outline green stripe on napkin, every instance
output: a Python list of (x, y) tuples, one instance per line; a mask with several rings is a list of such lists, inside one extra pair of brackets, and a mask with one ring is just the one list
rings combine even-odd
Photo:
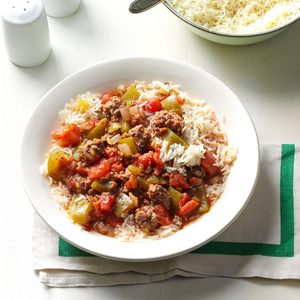
[(65, 240), (59, 237), (59, 256), (68, 257), (83, 257), (94, 256), (94, 255), (79, 249), (65, 241)]
[[(292, 144), (283, 144), (281, 148), (280, 185), (280, 224), (281, 230), (280, 237), (281, 241), (280, 244), (248, 243), (223, 242), (213, 241), (193, 251), (192, 253), (201, 254), (214, 254), (237, 255), (258, 255), (278, 257), (290, 257), (294, 256), (294, 195), (293, 190), (295, 146)], [(67, 257), (86, 256), (94, 256), (69, 244), (61, 238), (59, 238), (59, 256)]]

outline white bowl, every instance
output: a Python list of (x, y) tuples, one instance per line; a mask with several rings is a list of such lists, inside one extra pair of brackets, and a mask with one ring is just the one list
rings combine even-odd
[(292, 24), (300, 19), (300, 14), (295, 18), (293, 18), (287, 22), (275, 28), (254, 33), (242, 34), (237, 34), (223, 33), (211, 30), (205, 27), (190, 20), (180, 13), (179, 13), (167, 0), (163, 2), (168, 9), (176, 16), (193, 32), (201, 37), (216, 43), (231, 45), (244, 45), (253, 44), (269, 39), (282, 32), (286, 29)]
[[(231, 224), (245, 206), (252, 192), (257, 179), (259, 164), (259, 150), (256, 132), (248, 113), (233, 92), (217, 79), (206, 72), (193, 66), (184, 63), (154, 58), (125, 58), (106, 61), (82, 70), (68, 77), (58, 84), (47, 93), (36, 108), (25, 130), (22, 146), (21, 156), (23, 177), (25, 188), (33, 206), (45, 222), (67, 241), (81, 249), (96, 255), (118, 260), (139, 261), (156, 260), (168, 258), (188, 252), (206, 243), (215, 237)], [(160, 240), (146, 240), (134, 242), (124, 242), (92, 232), (85, 231), (68, 219), (64, 211), (57, 206), (51, 196), (49, 187), (47, 182), (40, 173), (39, 167), (43, 162), (49, 146), (51, 131), (58, 127), (59, 121), (58, 112), (70, 98), (86, 91), (96, 88), (100, 91), (115, 87), (122, 83), (129, 83), (135, 80), (149, 80), (171, 81), (181, 85), (182, 90), (187, 92), (190, 97), (204, 98), (214, 108), (220, 120), (225, 114), (226, 122), (223, 128), (228, 134), (229, 143), (238, 148), (238, 157), (227, 180), (225, 190), (221, 197), (212, 208), (210, 212), (171, 236)]]

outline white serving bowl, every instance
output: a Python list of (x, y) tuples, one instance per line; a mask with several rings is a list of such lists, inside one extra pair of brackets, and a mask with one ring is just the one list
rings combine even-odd
[(292, 24), (300, 19), (300, 14), (295, 18), (275, 28), (254, 33), (242, 34), (235, 34), (223, 33), (216, 31), (211, 30), (206, 27), (200, 25), (190, 20), (180, 13), (170, 4), (168, 0), (163, 2), (168, 9), (177, 17), (193, 32), (199, 36), (206, 39), (217, 43), (231, 45), (244, 45), (253, 44), (269, 39), (282, 32), (286, 29)]
[[(190, 251), (206, 243), (215, 237), (231, 224), (244, 208), (251, 195), (257, 179), (259, 166), (259, 150), (256, 132), (252, 122), (246, 110), (232, 91), (216, 78), (206, 72), (191, 65), (179, 62), (154, 58), (125, 58), (102, 62), (80, 71), (66, 78), (50, 90), (42, 99), (34, 111), (26, 127), (22, 144), (21, 157), (23, 177), (25, 188), (33, 206), (45, 222), (67, 241), (79, 248), (99, 256), (118, 260), (137, 261), (157, 260), (173, 257)], [(159, 240), (147, 240), (132, 242), (124, 242), (92, 232), (85, 231), (68, 219), (64, 210), (58, 208), (50, 193), (50, 188), (46, 180), (40, 173), (40, 166), (44, 161), (51, 137), (51, 131), (57, 128), (59, 124), (58, 112), (70, 98), (89, 90), (95, 90), (102, 91), (135, 80), (151, 80), (171, 81), (180, 85), (183, 91), (187, 92), (189, 96), (207, 99), (208, 104), (214, 108), (220, 120), (224, 114), (226, 121), (223, 128), (227, 133), (230, 144), (238, 148), (238, 157), (227, 180), (225, 191), (209, 212), (170, 237)]]

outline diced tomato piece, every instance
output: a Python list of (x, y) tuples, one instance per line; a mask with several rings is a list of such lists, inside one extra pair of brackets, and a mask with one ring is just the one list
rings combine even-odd
[(109, 173), (111, 168), (111, 166), (109, 162), (107, 160), (103, 159), (99, 161), (99, 162), (92, 166), (87, 169), (88, 176), (92, 179), (97, 179), (103, 177)]
[(111, 212), (114, 204), (115, 202), (115, 196), (111, 195), (101, 195), (100, 198), (100, 206), (101, 212)]
[(154, 168), (154, 172), (153, 174), (157, 176), (160, 175), (164, 167), (164, 164), (160, 157), (160, 153), (158, 152), (157, 152), (150, 151), (146, 153), (139, 156), (138, 159), (138, 163), (140, 163), (145, 169), (150, 166), (152, 165)]
[(68, 190), (70, 190), (74, 187), (76, 183), (73, 179), (72, 177), (67, 177), (64, 182), (64, 183)]
[(101, 196), (90, 197), (88, 198), (92, 201), (96, 216), (99, 217), (101, 216), (103, 212), (112, 212), (115, 201), (115, 196), (102, 194)]
[(99, 123), (99, 120), (93, 119), (91, 119), (89, 120), (82, 125), (82, 129), (89, 132), (90, 131)]
[(152, 142), (151, 145), (151, 147), (156, 151), (154, 152), (159, 152), (161, 150), (161, 146), (160, 145), (155, 143), (156, 142)]
[(139, 156), (138, 158), (138, 162), (143, 165), (144, 168), (146, 168), (152, 164), (153, 160), (153, 153), (154, 152), (150, 151), (144, 154)]
[(76, 167), (76, 171), (81, 175), (87, 175), (88, 173), (88, 172), (87, 168), (82, 166), (83, 165), (80, 165)]
[(187, 189), (191, 187), (183, 175), (177, 172), (172, 172), (174, 173), (171, 173), (169, 178), (169, 182), (172, 187), (180, 187), (184, 189)]
[(155, 166), (153, 174), (157, 176), (161, 175), (162, 172), (164, 168), (164, 164), (160, 157), (160, 153), (159, 152), (155, 152), (153, 155), (153, 160), (155, 164)]
[(106, 147), (105, 152), (108, 158), (109, 156), (109, 158), (116, 157), (122, 157), (122, 153), (117, 149), (113, 147)]
[(105, 92), (100, 96), (101, 103), (104, 104), (108, 102), (113, 96), (117, 96), (120, 94), (115, 90), (109, 90)]
[(161, 161), (160, 154), (158, 152), (154, 152), (152, 156), (153, 156), (153, 161), (157, 164), (163, 164), (162, 159)]
[(74, 146), (78, 144), (80, 141), (80, 133), (81, 131), (79, 127), (75, 124), (69, 124), (57, 130), (52, 133), (53, 136), (59, 146), (64, 147)]
[(72, 175), (76, 173), (76, 162), (72, 160), (72, 161), (68, 166), (68, 170), (70, 175), (71, 174)]
[(167, 209), (163, 204), (159, 204), (154, 207), (154, 212), (156, 213), (158, 222), (163, 226), (167, 226), (171, 224), (171, 218)]
[(178, 96), (177, 95), (177, 100), (179, 104), (183, 105), (185, 103), (185, 99)]
[(155, 163), (157, 167), (164, 168), (164, 164), (161, 158), (160, 159), (160, 154), (159, 152), (155, 152), (153, 155), (153, 160)]
[(200, 206), (200, 202), (196, 200), (193, 197), (193, 199), (184, 204), (179, 210), (179, 214), (180, 216), (185, 217), (192, 213)]
[(121, 162), (117, 162), (113, 164), (112, 163), (111, 170), (111, 171), (116, 172), (118, 173), (123, 171), (124, 169), (124, 167)]
[(196, 186), (196, 185), (200, 185), (202, 182), (203, 181), (199, 178), (197, 177), (193, 177), (189, 179), (190, 184)]
[(138, 185), (137, 177), (133, 175), (130, 175), (129, 179), (125, 184), (125, 186), (128, 190), (135, 189), (139, 186)]
[(89, 198), (92, 202), (93, 203), (94, 211), (96, 216), (99, 217), (101, 216), (100, 199), (98, 197), (97, 200), (95, 196), (95, 198), (93, 197), (89, 197)]
[(158, 176), (160, 176), (162, 174), (163, 170), (163, 168), (157, 167), (155, 167), (153, 171), (153, 175)]
[(118, 225), (121, 225), (123, 223), (123, 219), (122, 218), (118, 218), (114, 213), (106, 213), (104, 219), (110, 226), (115, 227)]
[(208, 151), (206, 151), (204, 156), (205, 156), (201, 161), (200, 166), (205, 170), (207, 178), (211, 178), (218, 174), (220, 171), (220, 167), (214, 165), (216, 161), (215, 157), (214, 157), (212, 152)]
[(155, 97), (148, 99), (146, 104), (145, 106), (145, 110), (148, 112), (156, 112), (162, 109), (162, 106), (160, 102), (160, 98), (156, 97)]
[(74, 175), (76, 172), (76, 164), (71, 156), (69, 159), (65, 157), (61, 157), (59, 161), (60, 168), (63, 175), (63, 177), (69, 176), (70, 175)]
[(180, 200), (178, 206), (180, 208), (184, 206), (190, 199), (191, 198), (187, 195), (189, 194), (184, 193), (182, 198)]
[(92, 231), (94, 227), (92, 226), (94, 225), (87, 223), (89, 224), (84, 224), (83, 226), (84, 230), (88, 231), (88, 232)]

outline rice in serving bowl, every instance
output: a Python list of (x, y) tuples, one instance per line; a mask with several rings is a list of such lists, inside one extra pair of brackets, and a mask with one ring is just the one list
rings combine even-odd
[(268, 39), (282, 32), (292, 24), (298, 20), (300, 16), (300, 0), (272, 0), (264, 1), (260, 0), (254, 1), (220, 0), (222, 1), (210, 0), (206, 1), (196, 0), (167, 0), (163, 4), (176, 16), (193, 32), (203, 38), (217, 43), (231, 45), (245, 45), (257, 43)]
[[(136, 81), (130, 87), (135, 86), (140, 95), (137, 101), (138, 106), (131, 106), (135, 114), (140, 113), (151, 123), (155, 116), (155, 112), (146, 111), (147, 100), (162, 94), (168, 99), (174, 101), (178, 95), (182, 102), (183, 134), (184, 140), (188, 142), (189, 146), (185, 147), (177, 143), (169, 144), (159, 136), (155, 136), (153, 143), (160, 148), (160, 157), (164, 165), (165, 172), (169, 174), (176, 172), (186, 175), (188, 168), (200, 168), (200, 161), (205, 158), (206, 151), (213, 153), (214, 157), (214, 165), (220, 169), (220, 174), (203, 182), (207, 198), (211, 206), (222, 194), (227, 176), (233, 163), (237, 156), (237, 149), (228, 145), (226, 134), (221, 129), (221, 125), (217, 118), (213, 109), (202, 99), (192, 99), (182, 92), (177, 85), (155, 81), (149, 83)], [(69, 101), (59, 113), (62, 126), (74, 124), (80, 128), (84, 127), (86, 123), (98, 117), (99, 109), (103, 108), (101, 101), (103, 94), (87, 92)], [(132, 213), (128, 212), (121, 217), (125, 220), (114, 228), (113, 236), (124, 241), (132, 241), (145, 238), (158, 239), (171, 235), (182, 228), (182, 219), (176, 214), (171, 224), (159, 226), (150, 234), (139, 228)], [(47, 169), (49, 156), (61, 150), (71, 156), (75, 149), (70, 146), (61, 147), (53, 139), (45, 162), (41, 167), (42, 174), (49, 180), (53, 197), (59, 205), (68, 211), (74, 196), (70, 191), (68, 184), (55, 180), (50, 176)], [(111, 145), (116, 143), (111, 142), (117, 135), (120, 140), (120, 133), (112, 136), (102, 138)], [(122, 187), (117, 198), (123, 196), (128, 197)], [(123, 85), (118, 87), (119, 91), (125, 92), (128, 87)], [(92, 228), (97, 228), (97, 224)]]
[(239, 34), (255, 33), (276, 28), (291, 20), (296, 18), (300, 12), (300, 0), (266, 0), (268, 1), (258, 0), (252, 1), (248, 0), (244, 1), (232, 0), (210, 0), (206, 1), (198, 0), (169, 0), (175, 9), (187, 18), (192, 21), (211, 30), (222, 33)]

